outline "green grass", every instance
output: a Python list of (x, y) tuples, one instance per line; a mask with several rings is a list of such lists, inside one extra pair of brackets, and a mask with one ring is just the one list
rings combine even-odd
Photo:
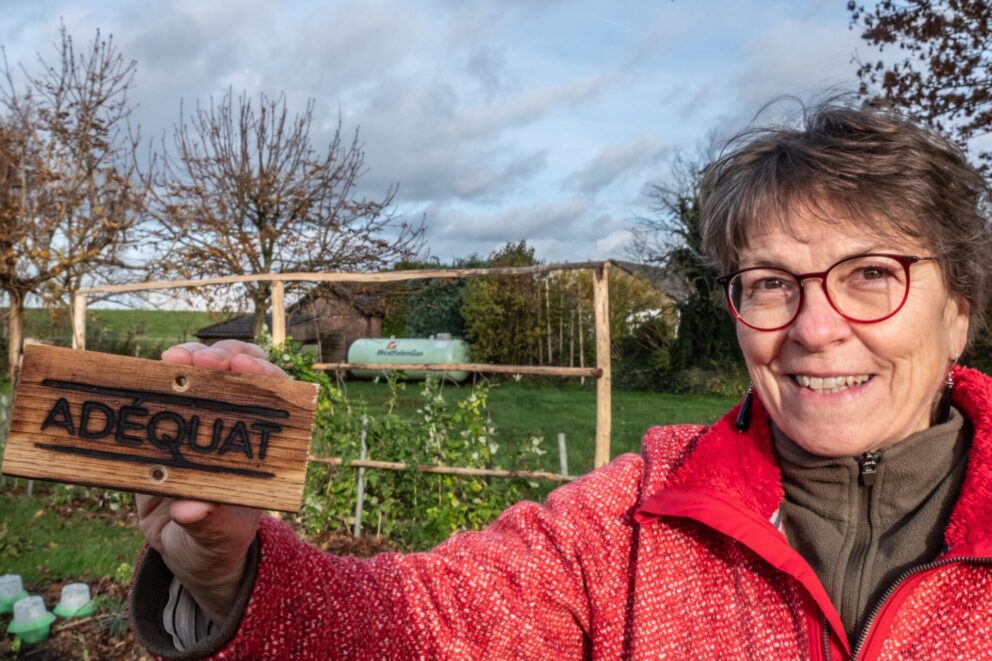
[[(228, 318), (229, 314), (220, 312), (89, 308), (87, 312), (87, 346), (92, 349), (122, 351), (123, 345), (128, 344), (127, 351), (145, 357), (156, 357), (161, 350), (175, 343), (196, 340), (195, 331)], [(24, 336), (45, 342), (68, 346), (71, 342), (71, 328), (66, 309), (52, 309), (30, 308), (25, 311)], [(0, 307), (0, 313), (7, 311)]]
[[(6, 526), (6, 532), (0, 540), (0, 574), (20, 574), (26, 583), (36, 584), (66, 578), (97, 578), (115, 575), (116, 569), (123, 563), (133, 564), (143, 543), (139, 531), (133, 526), (86, 516), (87, 511), (81, 510), (71, 517), (59, 516), (51, 505), (51, 497), (26, 496), (24, 492), (24, 480), (18, 480), (22, 488), (14, 489), (10, 478), (6, 478), (6, 484), (0, 497), (0, 519)], [(35, 487), (42, 496), (46, 488), (36, 482)]]
[[(227, 318), (230, 314), (217, 312), (126, 309), (106, 309), (88, 308), (87, 313), (87, 338), (102, 333), (112, 335), (139, 333), (145, 337), (158, 340), (176, 341), (194, 336), (196, 330)], [(61, 309), (50, 310), (39, 308), (25, 309), (25, 335), (29, 337), (46, 338), (46, 337), (71, 339), (71, 330), (67, 310)]]
[[(561, 385), (505, 382), (497, 385), (491, 391), (489, 405), (500, 443), (516, 446), (534, 436), (543, 436), (546, 451), (542, 464), (531, 469), (559, 472), (557, 437), (559, 432), (565, 432), (570, 473), (578, 474), (592, 470), (594, 453), (596, 394), (594, 385)], [(612, 430), (611, 453), (613, 457), (626, 452), (638, 452), (644, 431), (651, 426), (688, 423), (712, 423), (736, 403), (735, 399), (692, 395), (615, 391), (612, 395)], [(362, 399), (369, 403), (373, 413), (381, 409), (389, 397), (388, 384), (352, 380), (342, 383), (348, 397)], [(398, 410), (413, 415), (419, 405), (419, 383), (406, 383), (398, 403)], [(468, 386), (446, 386), (451, 401), (462, 398), (468, 391)]]

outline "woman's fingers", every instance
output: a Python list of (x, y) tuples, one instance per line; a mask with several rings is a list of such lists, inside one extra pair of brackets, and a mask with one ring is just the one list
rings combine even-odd
[(201, 343), (190, 342), (176, 345), (165, 350), (161, 355), (161, 360), (167, 363), (185, 365), (193, 365), (193, 355), (195, 352), (207, 348)]
[(288, 378), (285, 372), (270, 362), (265, 351), (256, 345), (236, 340), (223, 340), (209, 346), (193, 342), (177, 345), (166, 350), (162, 355), (162, 361), (173, 364), (188, 365), (210, 369), (283, 378)]

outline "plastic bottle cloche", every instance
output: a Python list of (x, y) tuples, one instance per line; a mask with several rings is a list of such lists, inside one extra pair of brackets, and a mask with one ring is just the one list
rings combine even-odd
[(28, 596), (28, 594), (23, 588), (22, 578), (19, 575), (9, 574), (0, 576), (0, 614), (11, 613), (15, 602)]
[(18, 635), (25, 644), (33, 644), (42, 642), (48, 639), (50, 631), (50, 626), (56, 616), (48, 611), (41, 596), (28, 596), (16, 602), (13, 607), (14, 618), (8, 626), (8, 633)]
[(91, 599), (89, 586), (84, 583), (72, 583), (62, 586), (61, 597), (59, 604), (53, 609), (55, 614), (63, 618), (84, 617), (92, 615), (95, 608), (94, 603)]

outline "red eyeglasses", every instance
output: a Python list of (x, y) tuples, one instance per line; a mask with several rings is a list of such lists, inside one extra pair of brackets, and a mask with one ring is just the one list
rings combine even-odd
[(894, 316), (903, 306), (908, 296), (910, 285), (910, 266), (921, 261), (936, 260), (936, 257), (924, 257), (874, 253), (847, 258), (836, 263), (823, 272), (795, 274), (783, 269), (767, 267), (751, 267), (716, 279), (724, 288), (728, 305), (734, 317), (750, 328), (761, 331), (773, 331), (786, 328), (794, 322), (802, 307), (805, 281), (813, 278), (821, 280), (828, 303), (848, 321), (860, 323), (876, 323)]

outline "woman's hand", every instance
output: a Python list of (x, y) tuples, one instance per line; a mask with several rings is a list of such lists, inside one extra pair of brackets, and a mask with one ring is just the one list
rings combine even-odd
[[(219, 624), (226, 618), (237, 594), (245, 569), (248, 550), (255, 536), (261, 511), (255, 509), (204, 502), (137, 494), (136, 498), (140, 528), (148, 544), (161, 554), (166, 565), (187, 589), (210, 619)], [(243, 373), (289, 378), (282, 370), (271, 363), (262, 349), (255, 345), (233, 340), (223, 340), (209, 347), (199, 343), (188, 343), (171, 347), (162, 354), (162, 362)]]

